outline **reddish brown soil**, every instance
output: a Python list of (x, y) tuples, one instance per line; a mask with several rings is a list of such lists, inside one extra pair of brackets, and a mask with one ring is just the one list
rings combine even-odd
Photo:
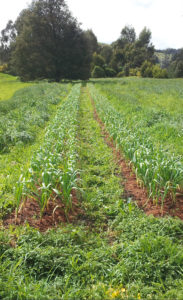
[(115, 159), (117, 163), (120, 167), (122, 180), (122, 184), (124, 188), (124, 198), (130, 198), (136, 202), (139, 208), (143, 209), (146, 214), (149, 215), (151, 214), (157, 217), (161, 216), (165, 216), (169, 215), (178, 217), (183, 220), (183, 195), (177, 195), (175, 203), (172, 203), (172, 199), (167, 197), (164, 202), (163, 208), (160, 203), (154, 203), (153, 200), (148, 198), (148, 194), (146, 188), (142, 187), (138, 185), (136, 176), (129, 164), (124, 157), (121, 151), (117, 150), (116, 146), (113, 140), (107, 131), (105, 126), (99, 117), (97, 112), (95, 106), (94, 102), (89, 93), (89, 95), (94, 108), (94, 116), (101, 128), (104, 139), (107, 145), (112, 149)]
[(72, 210), (69, 211), (67, 219), (64, 210), (64, 206), (59, 199), (49, 201), (48, 205), (41, 219), (40, 216), (40, 209), (38, 203), (34, 200), (27, 199), (20, 210), (16, 218), (15, 210), (5, 219), (3, 223), (6, 228), (10, 225), (22, 225), (26, 223), (33, 227), (38, 229), (43, 232), (47, 230), (56, 226), (61, 223), (74, 223), (83, 212), (77, 200), (76, 194), (74, 190), (72, 193)]

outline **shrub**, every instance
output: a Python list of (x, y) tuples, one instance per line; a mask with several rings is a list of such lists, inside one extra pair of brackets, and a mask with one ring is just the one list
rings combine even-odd
[(152, 72), (153, 78), (166, 78), (168, 77), (168, 73), (166, 69), (160, 69), (162, 68), (158, 65), (154, 65), (152, 69)]
[(117, 77), (120, 77), (129, 76), (129, 71), (130, 69), (128, 64), (125, 64), (121, 71), (117, 74)]
[(0, 65), (0, 72), (2, 72), (2, 73), (7, 71), (8, 69), (8, 65), (6, 64), (2, 64), (4, 65)]
[(92, 64), (91, 66), (93, 70), (95, 66), (99, 66), (99, 67), (103, 68), (104, 64), (105, 66), (105, 61), (103, 57), (95, 52), (92, 57)]
[(152, 63), (146, 60), (146, 62), (145, 60), (141, 67), (141, 76), (144, 77), (153, 77), (152, 70), (153, 66)]
[(95, 66), (93, 69), (92, 73), (91, 74), (92, 78), (101, 78), (105, 77), (105, 73), (104, 69), (99, 66)]
[(138, 68), (130, 68), (129, 71), (129, 76), (138, 76), (139, 70)]
[(117, 72), (113, 69), (108, 67), (105, 68), (105, 73), (106, 77), (115, 77), (116, 73)]
[(121, 78), (119, 77), (124, 77), (125, 76), (125, 72), (123, 71), (122, 71), (118, 73), (117, 76), (117, 77)]

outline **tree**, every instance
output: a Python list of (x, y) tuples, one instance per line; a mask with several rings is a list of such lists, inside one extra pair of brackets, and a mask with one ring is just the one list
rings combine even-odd
[(105, 72), (105, 76), (108, 77), (115, 77), (116, 73), (114, 69), (107, 67), (106, 66), (104, 70)]
[(92, 78), (104, 78), (105, 77), (105, 73), (104, 69), (99, 66), (95, 66), (91, 74)]
[(145, 61), (150, 61), (151, 63), (155, 63), (154, 51), (154, 47), (151, 43), (151, 31), (145, 27), (144, 28), (140, 33), (138, 38), (135, 43), (136, 54), (135, 57), (135, 65), (136, 67), (140, 67)]
[(13, 48), (13, 45), (15, 41), (16, 37), (16, 29), (14, 24), (13, 21), (9, 20), (6, 26), (6, 28), (1, 31), (0, 46), (0, 62), (4, 64), (9, 62)]
[(136, 39), (136, 35), (135, 30), (133, 27), (128, 25), (129, 26), (125, 26), (121, 31), (121, 33), (119, 39), (115, 42), (113, 44), (114, 49), (120, 49), (124, 48), (127, 44), (132, 44), (134, 43)]
[(141, 32), (140, 31), (139, 37), (136, 43), (138, 45), (136, 46), (142, 47), (146, 47), (144, 46), (148, 47), (150, 43), (151, 37), (151, 31), (145, 27), (144, 28)]
[(119, 72), (120, 68), (125, 64), (125, 51), (123, 50), (117, 49), (113, 51), (113, 55), (112, 55), (110, 63), (110, 67), (114, 69), (117, 72)]
[(154, 47), (150, 42), (151, 38), (151, 34), (150, 30), (145, 27), (140, 33), (138, 38), (136, 38), (136, 34), (134, 28), (130, 26), (126, 26), (122, 29), (120, 37), (116, 42), (112, 44), (113, 46), (113, 54), (111, 59), (110, 66), (114, 68), (118, 72), (120, 72), (120, 77), (122, 73), (126, 75), (130, 74), (130, 69), (133, 69), (134, 74), (142, 65), (146, 60), (154, 64)]
[(112, 46), (107, 44), (99, 44), (99, 53), (104, 59), (106, 64), (109, 64), (111, 60), (113, 52)]
[(141, 67), (141, 76), (144, 77), (153, 77), (153, 67), (152, 63), (148, 61), (144, 61), (144, 62)]
[(125, 43), (134, 43), (136, 39), (136, 35), (135, 30), (132, 26), (126, 26), (122, 29), (120, 39)]
[(98, 66), (102, 68), (104, 67), (105, 63), (105, 61), (103, 57), (95, 52), (94, 54), (93, 52), (92, 61), (92, 69), (96, 66)]
[(173, 77), (177, 77), (182, 78), (183, 76), (183, 47), (181, 50), (180, 48), (178, 52), (177, 50), (177, 52), (173, 57), (171, 65), (170, 63), (169, 72), (169, 76)]
[(162, 69), (159, 65), (154, 65), (152, 69), (152, 72), (153, 78), (168, 78), (168, 74), (166, 69)]
[(87, 41), (88, 47), (88, 51), (91, 56), (93, 55), (93, 53), (98, 51), (98, 43), (97, 38), (91, 29), (90, 30), (86, 30), (84, 33), (85, 37)]
[(17, 74), (24, 80), (30, 80), (38, 78), (51, 78), (57, 81), (63, 78), (74, 79), (82, 79), (89, 78), (91, 56), (90, 58), (89, 51), (88, 40), (85, 33), (80, 28), (76, 19), (72, 17), (64, 0), (38, 0), (32, 2), (28, 8), (22, 11), (15, 23), (15, 25), (17, 32), (17, 36), (11, 62)]

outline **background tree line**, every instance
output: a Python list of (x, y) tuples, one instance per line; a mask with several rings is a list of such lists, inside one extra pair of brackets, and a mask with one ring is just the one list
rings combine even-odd
[(64, 0), (33, 0), (27, 9), (23, 9), (15, 22), (9, 21), (5, 29), (1, 31), (0, 42), (0, 71), (5, 71), (18, 76), (23, 80), (46, 79), (59, 81), (63, 79), (87, 79), (90, 77), (108, 77), (137, 76), (163, 78), (168, 77), (183, 77), (183, 49), (178, 51), (172, 49), (168, 52), (160, 50), (156, 52), (154, 47), (151, 42), (151, 31), (145, 27), (137, 37), (134, 27), (129, 26), (125, 26), (122, 30), (119, 38), (110, 45), (98, 43), (96, 36), (91, 30), (83, 31), (78, 22), (72, 15)]

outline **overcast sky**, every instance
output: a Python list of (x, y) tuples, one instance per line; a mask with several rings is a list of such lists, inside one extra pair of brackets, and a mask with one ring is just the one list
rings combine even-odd
[[(148, 27), (152, 33), (152, 41), (156, 48), (156, 49), (175, 48), (183, 48), (183, 0), (66, 0), (70, 10), (75, 17), (83, 24), (80, 26), (84, 29), (92, 29), (97, 37), (99, 42), (110, 43), (116, 40), (119, 36), (122, 28), (126, 25), (131, 25), (135, 28), (137, 35), (142, 30), (144, 26)], [(4, 28), (9, 19), (15, 20), (22, 9), (26, 8), (31, 1), (29, 0), (0, 0), (0, 31)]]

